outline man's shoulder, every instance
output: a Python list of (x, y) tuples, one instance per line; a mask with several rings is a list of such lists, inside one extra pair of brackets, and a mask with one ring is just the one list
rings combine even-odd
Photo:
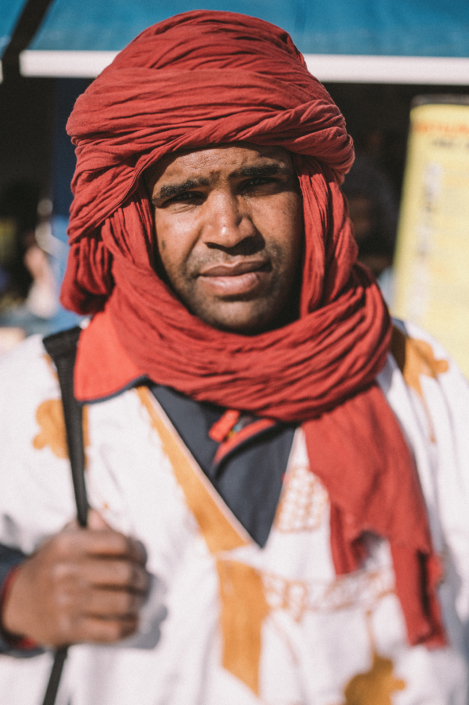
[(469, 425), (469, 383), (458, 365), (444, 347), (431, 335), (413, 323), (398, 321), (394, 321), (391, 354), (387, 365), (378, 376), (378, 381), (392, 407), (405, 426), (404, 416), (411, 414), (412, 409), (422, 428), (426, 428), (429, 443), (433, 444), (436, 438), (442, 439), (442, 435), (451, 444), (464, 447), (464, 451), (460, 450), (459, 456), (464, 458), (465, 467), (469, 470), (469, 446), (467, 432)]
[(446, 357), (450, 360), (451, 356), (442, 344), (429, 332), (417, 324), (410, 321), (405, 321), (394, 317), (392, 320), (394, 330), (398, 330), (406, 337), (413, 340), (422, 340), (434, 350), (440, 356)]
[(54, 366), (44, 348), (41, 336), (35, 335), (28, 338), (13, 349), (0, 358), (0, 398), (3, 406), (11, 409), (16, 406), (16, 402), (22, 405), (28, 399), (35, 400), (39, 397), (58, 393), (58, 384)]
[(449, 383), (455, 383), (461, 386), (461, 391), (469, 393), (469, 384), (458, 365), (442, 344), (429, 333), (417, 325), (411, 322), (393, 319), (393, 331), (391, 352), (408, 385), (412, 381), (415, 385), (415, 379), (422, 376), (431, 378), (441, 383), (445, 386)]
[(38, 335), (32, 335), (20, 343), (11, 350), (0, 357), (0, 379), (7, 381), (13, 375), (26, 374), (31, 373), (33, 367), (34, 369), (33, 374), (37, 374), (37, 367), (42, 368), (47, 354), (44, 347), (42, 336)]

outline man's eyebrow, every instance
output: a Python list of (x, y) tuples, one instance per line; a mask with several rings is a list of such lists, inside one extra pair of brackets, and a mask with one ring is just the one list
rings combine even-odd
[(274, 163), (270, 163), (255, 166), (257, 165), (243, 167), (235, 171), (230, 174), (231, 177), (257, 177), (272, 176), (282, 174), (290, 175), (292, 172), (291, 168), (286, 164)]
[[(246, 166), (231, 172), (230, 177), (235, 178), (243, 177), (248, 178), (272, 176), (282, 174), (290, 175), (292, 170), (288, 165), (277, 163), (267, 163), (258, 165)], [(157, 194), (152, 197), (153, 203), (162, 199), (172, 198), (189, 190), (203, 186), (209, 186), (210, 183), (208, 179), (201, 177), (199, 178), (189, 179), (181, 183), (163, 185)]]
[(153, 203), (164, 198), (171, 198), (192, 189), (202, 186), (209, 186), (209, 180), (201, 177), (196, 179), (189, 179), (181, 183), (163, 185), (157, 194), (152, 197), (152, 201)]

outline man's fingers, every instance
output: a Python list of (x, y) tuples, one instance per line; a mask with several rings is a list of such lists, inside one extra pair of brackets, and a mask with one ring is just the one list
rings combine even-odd
[(71, 528), (56, 535), (53, 541), (54, 550), (64, 559), (73, 556), (87, 555), (91, 557), (113, 557), (126, 559), (144, 565), (146, 561), (146, 554), (142, 544), (134, 539), (109, 529), (101, 530), (78, 529), (74, 532)]
[(83, 529), (71, 524), (40, 547), (20, 568), (12, 583), (3, 610), (3, 626), (13, 633), (30, 637), (39, 643), (57, 646), (64, 643), (93, 642), (108, 643), (125, 638), (135, 631), (138, 621), (138, 614), (150, 585), (150, 578), (144, 567), (146, 558), (145, 551), (137, 541), (109, 528), (95, 511), (92, 515), (92, 529)]
[(89, 509), (88, 513), (87, 522), (87, 527), (91, 530), (110, 530), (109, 526), (97, 510), (93, 509)]
[(89, 563), (83, 573), (83, 577), (87, 580), (89, 584), (103, 588), (115, 588), (126, 589), (131, 591), (145, 594), (148, 591), (150, 579), (148, 574), (141, 565), (130, 561), (115, 559), (107, 559), (103, 560), (95, 560)]
[[(87, 528), (91, 530), (111, 530), (111, 528), (99, 513), (97, 510), (90, 508), (88, 512), (87, 519)], [(77, 519), (76, 518), (69, 522), (63, 527), (62, 532), (77, 531), (81, 529)]]
[(55, 538), (56, 545), (59, 551), (69, 555), (82, 552), (98, 556), (109, 556), (122, 557), (145, 565), (147, 556), (143, 543), (110, 528), (106, 522), (96, 510), (90, 508), (88, 516), (88, 526), (84, 529), (78, 526), (77, 520), (70, 521)]
[(123, 618), (137, 618), (139, 611), (143, 605), (145, 597), (142, 593), (137, 593), (123, 590), (95, 589), (90, 594), (86, 602), (86, 615), (102, 619)]
[(138, 629), (138, 618), (134, 616), (127, 616), (120, 619), (103, 619), (92, 616), (86, 616), (81, 621), (79, 626), (74, 631), (73, 643), (84, 642), (107, 643), (112, 643), (130, 636)]
[(128, 560), (134, 561), (143, 565), (147, 559), (141, 543), (132, 538), (124, 536), (123, 534), (111, 530), (99, 531), (83, 531), (86, 537), (83, 543), (86, 551), (89, 555), (100, 556), (111, 556), (124, 558)]

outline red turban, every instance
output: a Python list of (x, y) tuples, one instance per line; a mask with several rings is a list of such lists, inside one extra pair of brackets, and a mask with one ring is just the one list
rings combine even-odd
[[(434, 591), (435, 564), (424, 503), (413, 462), (396, 420), (374, 379), (385, 363), (390, 341), (390, 320), (377, 286), (363, 268), (355, 263), (356, 249), (339, 184), (353, 161), (353, 147), (340, 112), (322, 85), (310, 73), (287, 33), (264, 21), (234, 13), (193, 11), (151, 26), (130, 43), (77, 101), (67, 127), (78, 150), (69, 232), (71, 248), (62, 294), (63, 305), (83, 314), (104, 310), (100, 325), (111, 326), (133, 369), (159, 383), (168, 385), (196, 399), (303, 425), (312, 470), (321, 478), (330, 495), (332, 556), (338, 574), (356, 569), (362, 556), (360, 537), (364, 531), (374, 531), (390, 541), (397, 587), (411, 643), (443, 644), (444, 638)], [(276, 330), (249, 337), (215, 330), (188, 312), (154, 271), (156, 247), (150, 203), (142, 181), (142, 172), (165, 154), (183, 149), (237, 141), (285, 147), (293, 153), (304, 202), (305, 243), (299, 320)], [(92, 397), (93, 375), (80, 375), (80, 364), (76, 384), (82, 399)], [(92, 324), (82, 337), (81, 351), (92, 348)], [(92, 349), (88, 359), (99, 360), (99, 351)]]

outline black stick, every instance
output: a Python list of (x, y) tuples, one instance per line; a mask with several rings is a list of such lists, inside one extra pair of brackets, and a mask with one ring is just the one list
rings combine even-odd
[[(57, 371), (61, 391), (68, 449), (77, 510), (77, 517), (79, 525), (83, 527), (87, 527), (88, 504), (84, 474), (85, 460), (83, 436), (82, 406), (76, 400), (73, 389), (73, 374), (77, 345), (81, 330), (79, 327), (49, 336), (43, 340), (45, 349), (54, 361)], [(42, 705), (55, 705), (56, 698), (65, 661), (67, 657), (68, 646), (61, 646), (55, 652), (54, 661), (44, 699)]]
[(64, 646), (58, 648), (55, 652), (53, 665), (51, 671), (43, 703), (43, 705), (54, 705), (56, 700), (58, 689), (60, 682), (63, 668), (68, 652), (68, 646)]

